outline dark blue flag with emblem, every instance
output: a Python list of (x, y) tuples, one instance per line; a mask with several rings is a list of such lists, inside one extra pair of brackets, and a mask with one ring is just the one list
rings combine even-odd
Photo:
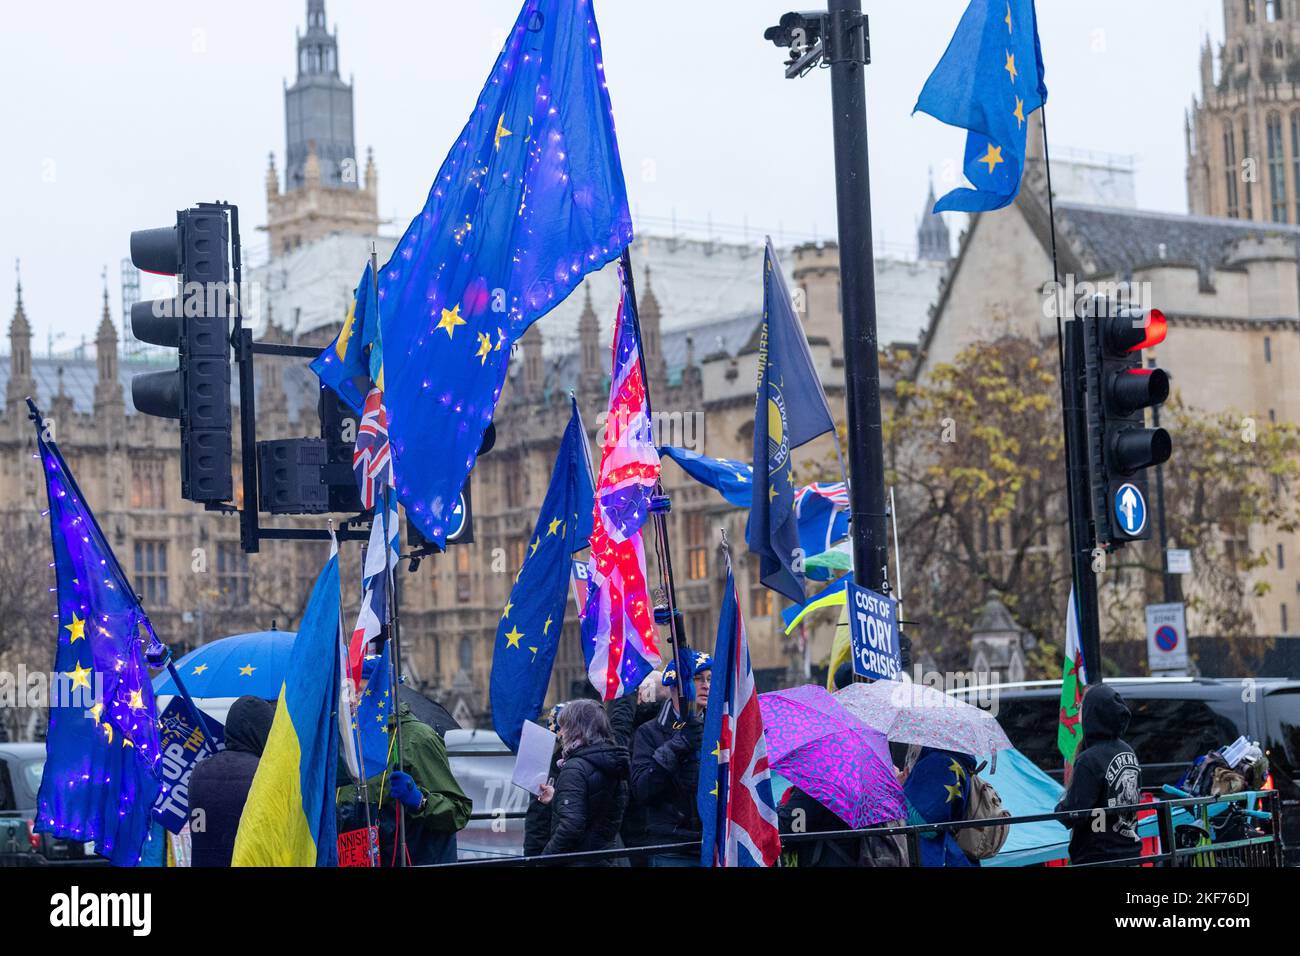
[[(631, 219), (604, 73), (599, 33), (589, 0), (526, 0), (466, 125), (440, 167), (423, 210), (414, 218), (378, 276), (378, 327), (383, 334), (383, 388), (397, 491), (408, 520), (432, 543), (444, 545), (452, 514), (492, 418), (508, 370), (511, 347), (532, 323), (563, 301), (585, 276), (617, 258), (632, 238)], [(341, 361), (337, 342), (321, 354), (321, 380), (334, 381), (331, 365)]]
[(922, 90), (914, 110), (927, 113), (945, 123), (968, 130), (963, 169), (973, 188), (956, 188), (937, 201), (933, 211), (977, 212), (1001, 208), (1013, 201), (1018, 193), (1025, 159), (1028, 117), (1045, 103), (1047, 97), (1034, 0), (971, 0), (947, 49)]
[(518, 748), (523, 722), (537, 718), (543, 704), (565, 618), (573, 553), (589, 545), (594, 509), (591, 466), (584, 428), (575, 401), (542, 507), (524, 559), (497, 628), (489, 689), (495, 731), (512, 751)]
[(36, 804), (34, 832), (95, 844), (95, 851), (120, 867), (137, 865), (150, 830), (152, 808), (162, 785), (155, 771), (160, 757), (154, 694), (142, 647), (153, 634), (152, 626), (57, 446), (46, 438), (46, 425), (28, 400), (37, 429), (37, 454), (46, 482), (57, 597), (57, 635), (46, 744), (46, 757)]
[(764, 314), (759, 347), (758, 376), (753, 440), (753, 480), (750, 518), (746, 534), (749, 550), (760, 557), (762, 584), (796, 601), (804, 600), (803, 573), (797, 569), (800, 540), (795, 504), (795, 486), (791, 451), (825, 432), (834, 433), (834, 422), (800, 322), (769, 238), (764, 262)]

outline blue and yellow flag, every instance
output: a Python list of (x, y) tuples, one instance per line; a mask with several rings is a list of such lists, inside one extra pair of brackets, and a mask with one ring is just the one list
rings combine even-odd
[(922, 90), (914, 110), (928, 113), (942, 122), (969, 130), (963, 169), (973, 188), (956, 188), (937, 201), (933, 211), (977, 212), (1002, 208), (1014, 200), (1019, 190), (1026, 150), (1027, 118), (1046, 102), (1047, 92), (1033, 0), (971, 0), (947, 49)]
[(795, 448), (826, 432), (834, 433), (834, 422), (802, 328), (769, 238), (764, 263), (764, 310), (759, 347), (758, 376), (753, 443), (753, 476), (750, 518), (746, 533), (749, 550), (760, 557), (761, 584), (797, 602), (804, 599), (804, 578), (799, 564), (800, 540), (795, 504), (796, 489), (791, 453)]
[(511, 750), (517, 749), (524, 722), (538, 717), (545, 697), (564, 622), (573, 553), (588, 546), (593, 520), (593, 490), (585, 431), (575, 402), (560, 446), (550, 484), (526, 554), (498, 626), (492, 662), (490, 689), (494, 729)]
[(152, 686), (142, 653), (142, 638), (152, 635), (151, 625), (55, 442), (46, 440), (45, 424), (29, 400), (37, 430), (37, 456), (45, 476), (57, 590), (57, 636), (46, 745), (46, 760), (37, 799), (34, 831), (66, 839), (95, 842), (95, 851), (121, 867), (137, 865), (150, 828), (151, 810), (161, 785), (154, 771), (159, 757), (159, 737)]
[(310, 365), (324, 385), (332, 389), (359, 414), (363, 412), (366, 397), (372, 384), (383, 390), (383, 358), (378, 326), (374, 319), (372, 270), (368, 262), (356, 289), (341, 331), (335, 339)]
[(441, 546), (506, 380), (512, 344), (538, 319), (564, 300), (587, 274), (618, 258), (633, 234), (593, 6), (585, 0), (526, 0), (467, 122), (438, 171), (424, 208), (415, 216), (377, 278), (379, 318), (383, 340), (384, 395), (398, 496), (409, 520), (429, 541)]
[(232, 866), (329, 866), (338, 864), (335, 813), (335, 783), (339, 741), (337, 719), (340, 673), (338, 642), (340, 589), (337, 544), (316, 581), (295, 640), (272, 726), (241, 816), (233, 853)]

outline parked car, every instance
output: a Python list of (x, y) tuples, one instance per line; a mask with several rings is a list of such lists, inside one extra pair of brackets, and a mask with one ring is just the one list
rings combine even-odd
[(531, 795), (511, 782), (516, 757), (495, 732), (488, 730), (453, 729), (446, 732), (445, 738), (451, 769), (462, 790), (472, 799), (474, 816), (496, 814), (495, 818), (473, 819), (458, 836), (458, 858), (464, 860), (522, 856), (524, 827), (523, 815)]
[[(1300, 862), (1300, 679), (1118, 678), (1105, 681), (1122, 693), (1133, 715), (1125, 737), (1141, 761), (1145, 788), (1177, 783), (1194, 759), (1243, 735), (1262, 744), (1270, 761), (1271, 785), (1282, 794), (1283, 834), (1290, 862)], [(1037, 681), (958, 689), (954, 695), (983, 700), (995, 693), (997, 719), (1017, 749), (1055, 779), (1063, 779), (1062, 757), (1056, 745), (1060, 706), (1060, 681)]]
[(36, 743), (0, 743), (0, 865), (47, 865), (51, 864), (106, 865), (107, 861), (95, 855), (92, 844), (52, 837), (49, 833), (34, 833), (37, 799), (46, 756), (45, 745)]

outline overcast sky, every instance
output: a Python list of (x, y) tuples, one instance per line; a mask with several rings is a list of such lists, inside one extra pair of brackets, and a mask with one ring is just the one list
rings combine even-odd
[[(295, 76), (295, 29), (306, 29), (304, 0), (231, 0), (177, 3), (173, 0), (7, 3), (0, 38), (0, 224), (0, 319), (6, 332), (13, 309), (12, 261), (21, 255), (26, 307), (41, 355), (53, 330), (57, 352), (93, 337), (101, 309), (101, 270), (107, 265), (114, 321), (120, 321), (119, 268), (132, 229), (170, 224), (178, 207), (216, 198), (240, 204), (245, 245), (264, 251), (265, 169), (270, 150), (284, 172), (283, 82)], [(815, 0), (595, 0), (606, 68), (635, 221), (643, 232), (664, 232), (675, 214), (681, 231), (701, 233), (708, 220), (725, 239), (770, 231), (778, 242), (834, 237), (835, 215), (828, 73), (820, 70), (797, 82), (784, 80), (780, 53), (761, 37), (786, 9), (815, 7)], [(1201, 37), (1223, 37), (1220, 0), (1040, 0), (1038, 7), (1049, 94), (1048, 120), (1052, 145), (1135, 156), (1139, 205), (1185, 212), (1183, 117), (1197, 84)], [(379, 169), (381, 213), (397, 232), (421, 207), (435, 171), (466, 118), (519, 7), (519, 0), (327, 0), (327, 19), (339, 29), (341, 73), (354, 79), (358, 153), (373, 145)], [(959, 168), (965, 133), (909, 111), (965, 8), (964, 0), (867, 0), (873, 61), (867, 72), (872, 190), (878, 255), (909, 250), (930, 171)]]

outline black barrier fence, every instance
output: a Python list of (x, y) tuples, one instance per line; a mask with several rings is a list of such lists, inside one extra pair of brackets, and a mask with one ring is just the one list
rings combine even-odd
[[(1018, 825), (1055, 820), (1068, 828), (1078, 822), (1096, 823), (1098, 814), (1155, 813), (1156, 821), (1157, 852), (1116, 860), (1075, 865), (1093, 867), (1173, 866), (1178, 867), (1283, 867), (1285, 850), (1281, 838), (1281, 799), (1277, 791), (1268, 790), (1209, 797), (1190, 797), (1065, 813), (1049, 813), (947, 823), (867, 828), (852, 830), (782, 834), (782, 849), (789, 850), (808, 843), (850, 841), (865, 837), (902, 838), (908, 850), (905, 866), (920, 866), (920, 842), (928, 833), (957, 832), (969, 828)], [(598, 865), (666, 856), (700, 856), (701, 841), (695, 841), (562, 854), (505, 857), (440, 865), (446, 867), (506, 866), (515, 867)], [(520, 819), (524, 813), (477, 813), (471, 818), (482, 820)]]

